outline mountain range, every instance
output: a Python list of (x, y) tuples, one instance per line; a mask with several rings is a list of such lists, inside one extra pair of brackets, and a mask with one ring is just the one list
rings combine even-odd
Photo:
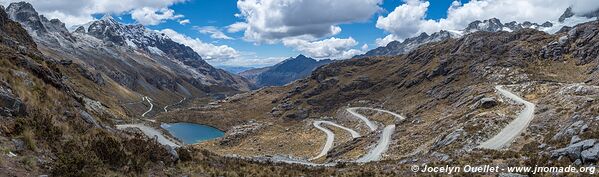
[(24, 2), (10, 4), (6, 9), (9, 18), (21, 24), (29, 33), (38, 44), (39, 50), (47, 56), (51, 56), (64, 62), (74, 62), (79, 63), (90, 71), (86, 75), (102, 85), (107, 80), (111, 80), (121, 86), (143, 95), (155, 95), (155, 101), (164, 103), (173, 102), (180, 94), (188, 97), (201, 96), (214, 93), (221, 93), (245, 91), (250, 90), (253, 86), (244, 78), (213, 67), (204, 61), (201, 56), (194, 52), (191, 48), (173, 41), (166, 35), (146, 28), (141, 25), (127, 25), (119, 23), (110, 16), (105, 16), (100, 19), (78, 27), (73, 32), (69, 32), (63, 23), (57, 19), (49, 20), (45, 17), (38, 14), (31, 4)]
[[(406, 39), (401, 42), (399, 41), (393, 41), (384, 46), (371, 50), (361, 55), (354, 56), (353, 58), (359, 58), (371, 56), (393, 56), (407, 53), (426, 43), (437, 42), (453, 38), (459, 38), (467, 34), (473, 33), (478, 31), (495, 32), (503, 31), (510, 32), (526, 29), (533, 29), (541, 31), (548, 31), (560, 27), (550, 22), (546, 22), (542, 24), (527, 22), (519, 23), (514, 21), (507, 23), (502, 23), (499, 19), (493, 18), (487, 20), (479, 21), (479, 20), (472, 22), (463, 30), (453, 31), (442, 30), (432, 34), (422, 33), (418, 36)], [(562, 22), (567, 18), (574, 16), (570, 9), (567, 9), (559, 20)], [(597, 14), (590, 13), (584, 17), (597, 17)]]
[(281, 86), (292, 82), (299, 79), (302, 79), (310, 75), (311, 72), (318, 67), (325, 65), (332, 62), (330, 59), (318, 60), (304, 56), (305, 55), (299, 55), (296, 57), (287, 59), (273, 66), (266, 67), (253, 69), (245, 71), (240, 73), (240, 75), (246, 78), (251, 82), (256, 85), (260, 87), (271, 86)]

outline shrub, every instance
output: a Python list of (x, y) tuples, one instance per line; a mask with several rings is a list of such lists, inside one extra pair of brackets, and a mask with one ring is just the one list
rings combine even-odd
[(29, 149), (33, 151), (37, 151), (36, 141), (35, 140), (35, 136), (34, 132), (30, 129), (27, 129), (23, 131), (21, 136), (27, 147)]

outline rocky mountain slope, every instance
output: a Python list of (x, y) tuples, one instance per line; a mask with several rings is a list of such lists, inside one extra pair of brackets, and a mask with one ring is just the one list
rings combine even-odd
[[(160, 161), (167, 164), (173, 164), (173, 159), (166, 149), (148, 140), (129, 135), (115, 133), (110, 126), (113, 120), (125, 117), (124, 112), (111, 96), (119, 91), (97, 84), (85, 76), (90, 72), (75, 63), (65, 63), (54, 58), (43, 55), (37, 48), (35, 41), (19, 23), (10, 20), (2, 7), (0, 14), (0, 146), (3, 150), (0, 159), (0, 176), (36, 176), (45, 174), (56, 175), (76, 176), (97, 174), (101, 171), (107, 172), (128, 164), (131, 168), (118, 172), (123, 174), (153, 167)], [(102, 104), (96, 100), (103, 100)], [(107, 81), (107, 85), (112, 83)]]
[(299, 55), (299, 56), (285, 60), (273, 66), (261, 68), (254, 69), (246, 71), (240, 73), (240, 75), (248, 79), (252, 82), (261, 87), (270, 86), (281, 86), (292, 82), (296, 80), (305, 78), (315, 69), (321, 66), (332, 62), (333, 61), (328, 59), (322, 60), (316, 60), (312, 58), (307, 57), (303, 55)]
[(502, 31), (506, 31), (510, 32), (525, 29), (531, 29), (544, 30), (553, 26), (553, 24), (549, 22), (544, 23), (540, 25), (535, 23), (528, 22), (518, 23), (515, 21), (503, 24), (499, 19), (493, 18), (488, 20), (471, 22), (465, 29), (457, 31), (451, 31), (441, 30), (440, 32), (436, 32), (430, 35), (426, 33), (423, 33), (416, 37), (408, 38), (401, 42), (397, 41), (393, 41), (385, 46), (374, 49), (364, 54), (356, 56), (352, 58), (358, 58), (370, 56), (393, 56), (407, 53), (426, 43), (437, 42), (453, 38), (458, 38), (464, 35), (478, 31), (495, 32)]
[[(166, 105), (176, 101), (181, 94), (190, 97), (197, 97), (209, 94), (246, 91), (253, 87), (243, 78), (211, 66), (189, 47), (175, 42), (163, 34), (147, 29), (141, 25), (125, 25), (118, 22), (111, 17), (107, 16), (79, 27), (72, 33), (67, 30), (62, 22), (57, 19), (49, 20), (35, 11), (31, 4), (24, 2), (10, 4), (6, 9), (10, 18), (22, 24), (33, 37), (42, 53), (66, 62), (75, 62), (90, 70), (88, 76), (98, 84), (102, 84), (107, 78), (116, 81), (119, 85), (139, 94), (132, 97), (136, 100), (142, 95), (152, 96), (157, 103)], [(124, 98), (123, 103), (132, 100), (132, 98)]]

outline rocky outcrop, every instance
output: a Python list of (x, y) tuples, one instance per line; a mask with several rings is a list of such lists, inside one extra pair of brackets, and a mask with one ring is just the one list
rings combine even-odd
[(498, 103), (496, 99), (491, 97), (484, 97), (486, 98), (482, 98), (477, 102), (478, 106), (476, 106), (482, 108), (486, 109), (489, 109), (494, 107), (498, 105)]
[(87, 123), (90, 124), (95, 127), (99, 127), (99, 125), (95, 119), (95, 118), (85, 111), (81, 110), (79, 112), (80, 117)]
[(565, 156), (569, 158), (572, 162), (579, 160), (580, 160), (584, 163), (589, 162), (596, 162), (597, 159), (599, 155), (598, 153), (599, 151), (599, 145), (597, 144), (597, 140), (593, 139), (589, 139), (587, 140), (582, 141), (572, 144), (571, 144), (566, 147), (552, 151), (551, 153), (553, 158), (557, 158)]
[(2, 82), (0, 82), (0, 116), (22, 116), (27, 114), (25, 105), (18, 97), (14, 95), (12, 89), (6, 83)]
[(575, 115), (570, 119), (574, 120), (578, 120), (570, 125), (565, 127), (562, 129), (552, 137), (552, 140), (560, 140), (571, 139), (572, 136), (578, 135), (582, 133), (588, 129), (588, 125), (585, 121), (581, 120), (579, 120), (580, 115)]
[(576, 64), (580, 65), (584, 65), (596, 60), (599, 56), (599, 40), (598, 36), (599, 32), (596, 27), (599, 23), (597, 20), (592, 22), (586, 23), (583, 25), (576, 26), (567, 33), (567, 39), (563, 45), (565, 45), (564, 50), (568, 52), (573, 54), (574, 59), (576, 60)]
[(442, 138), (437, 141), (433, 144), (433, 148), (442, 148), (442, 147), (450, 145), (452, 143), (462, 136), (465, 132), (463, 129), (457, 129), (455, 130), (449, 134), (446, 135)]
[(589, 12), (582, 14), (576, 14), (572, 11), (572, 7), (568, 7), (560, 17), (558, 21), (560, 22), (564, 22), (567, 18), (570, 18), (576, 16), (584, 17), (589, 18), (595, 18), (599, 17), (599, 9), (598, 9), (594, 11)]

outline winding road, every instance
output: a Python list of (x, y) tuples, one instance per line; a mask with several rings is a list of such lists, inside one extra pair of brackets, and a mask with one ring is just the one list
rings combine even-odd
[(379, 127), (376, 124), (371, 121), (366, 117), (363, 115), (356, 112), (357, 109), (372, 109), (374, 108), (358, 107), (351, 107), (353, 108), (348, 108), (346, 109), (349, 113), (363, 121), (370, 129), (370, 131), (374, 131)]
[[(392, 135), (395, 129), (395, 125), (391, 124), (386, 126), (383, 130), (381, 136), (377, 145), (366, 154), (357, 160), (355, 161), (358, 163), (363, 163), (380, 160), (382, 154), (386, 152), (390, 143)], [(393, 112), (386, 110), (374, 108), (364, 107), (353, 107), (351, 108), (347, 108), (347, 111), (351, 113), (351, 114), (365, 122), (370, 128), (373, 131), (377, 129), (376, 125), (372, 122), (365, 116), (354, 111), (360, 109), (364, 109), (387, 113), (392, 115), (400, 120), (404, 120), (405, 117)]]
[(158, 143), (176, 148), (181, 146), (167, 138), (159, 131), (154, 128), (140, 124), (124, 124), (122, 125), (116, 125), (117, 129), (136, 128), (140, 129), (145, 135), (151, 138), (156, 138), (158, 142)]
[(330, 150), (333, 146), (335, 135), (332, 131), (328, 129), (321, 126), (321, 124), (328, 124), (342, 129), (347, 131), (351, 134), (352, 138), (356, 138), (361, 136), (360, 135), (359, 133), (353, 130), (348, 128), (329, 121), (317, 121), (313, 122), (313, 124), (316, 128), (326, 133), (327, 136), (325, 144), (321, 152), (316, 156), (309, 160), (312, 160), (317, 159), (326, 155)]
[[(386, 126), (383, 130), (377, 145), (373, 148), (365, 155), (354, 161), (358, 163), (363, 163), (380, 160), (382, 155), (382, 154), (386, 152), (391, 141), (391, 137), (395, 129), (395, 124), (391, 124)], [(359, 133), (353, 130), (348, 128), (329, 121), (316, 121), (312, 123), (318, 129), (319, 129), (327, 134), (327, 138), (324, 146), (321, 152), (315, 157), (309, 160), (317, 159), (326, 155), (333, 146), (335, 134), (332, 131), (321, 126), (324, 123), (349, 131), (353, 138), (361, 137)], [(387, 110), (365, 107), (352, 107), (346, 109), (350, 114), (356, 117), (364, 122), (368, 126), (371, 131), (376, 131), (378, 127), (375, 123), (370, 120), (365, 116), (356, 112), (356, 110), (360, 109), (364, 109), (387, 113), (392, 115), (401, 120), (405, 119), (404, 117), (396, 113)]]
[(367, 154), (355, 161), (359, 163), (364, 163), (372, 161), (376, 161), (380, 160), (381, 157), (384, 152), (386, 152), (391, 140), (391, 136), (393, 133), (395, 129), (395, 125), (391, 124), (393, 125), (388, 125), (384, 128), (380, 139), (378, 144)]
[(186, 97), (183, 98), (183, 99), (176, 103), (169, 105), (168, 105), (163, 108), (164, 110), (164, 112), (168, 112), (168, 109), (166, 109), (170, 106), (172, 106), (180, 104), (185, 100), (186, 100)]
[(531, 103), (516, 95), (504, 89), (503, 86), (496, 86), (495, 89), (502, 95), (511, 99), (520, 104), (522, 104), (526, 107), (519, 113), (518, 117), (511, 122), (505, 127), (496, 135), (490, 139), (483, 143), (478, 146), (479, 148), (488, 149), (492, 149), (497, 150), (506, 147), (528, 127), (529, 123), (533, 120), (534, 116), (535, 104)]
[(150, 105), (150, 106), (149, 110), (148, 110), (141, 115), (143, 117), (145, 117), (146, 114), (152, 111), (152, 110), (154, 106), (151, 101), (152, 99), (146, 96), (145, 96), (141, 99), (145, 99)]

